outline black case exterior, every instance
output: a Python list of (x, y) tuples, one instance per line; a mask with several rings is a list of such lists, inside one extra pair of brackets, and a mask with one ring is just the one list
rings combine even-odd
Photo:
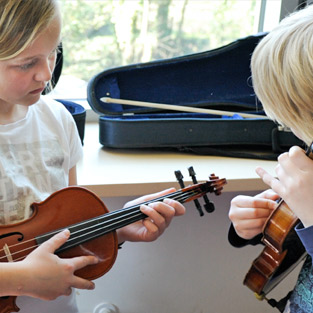
[[(81, 141), (81, 142), (83, 146), (84, 141), (85, 125), (86, 115), (86, 111), (84, 107), (74, 102), (66, 100), (61, 99), (57, 100), (57, 101), (63, 104), (67, 110), (71, 113), (76, 124)], [(52, 77), (51, 84), (52, 82), (52, 87), (54, 88), (59, 80), (60, 76), (62, 72), (63, 62), (63, 51), (62, 44), (60, 44), (59, 47), (57, 57), (56, 64)], [(49, 89), (44, 89), (43, 94), (49, 93)]]
[(296, 138), (292, 133), (283, 131), (272, 121), (259, 118), (243, 119), (238, 117), (234, 118), (198, 113), (183, 113), (171, 111), (166, 112), (155, 109), (110, 103), (105, 103), (99, 100), (103, 97), (186, 106), (264, 115), (261, 104), (256, 98), (252, 85), (250, 67), (251, 55), (258, 42), (267, 34), (263, 33), (237, 40), (223, 47), (205, 52), (176, 58), (121, 67), (101, 72), (92, 78), (88, 84), (87, 97), (89, 103), (93, 110), (99, 114), (99, 140), (104, 147), (115, 148), (173, 148), (193, 153), (267, 159), (275, 159), (277, 155), (295, 145), (302, 145), (301, 141)]
[(59, 98), (58, 102), (62, 103), (65, 107), (71, 114), (74, 120), (78, 130), (82, 145), (83, 145), (84, 141), (85, 128), (86, 112), (85, 108), (82, 106), (74, 102), (66, 100), (60, 99)]

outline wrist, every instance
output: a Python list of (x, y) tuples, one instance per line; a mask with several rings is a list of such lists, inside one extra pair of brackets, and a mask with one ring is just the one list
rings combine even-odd
[(27, 280), (25, 276), (25, 270), (23, 270), (23, 262), (10, 262), (8, 263), (1, 263), (0, 268), (0, 275), (1, 279), (0, 282), (0, 296), (18, 296), (25, 295), (25, 292), (23, 292), (25, 288), (24, 286), (27, 286)]

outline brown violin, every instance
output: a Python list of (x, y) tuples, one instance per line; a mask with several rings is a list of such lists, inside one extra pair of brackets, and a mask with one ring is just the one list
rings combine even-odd
[[(226, 183), (226, 179), (220, 179), (215, 176), (210, 176), (210, 180), (205, 182), (192, 185), (158, 198), (131, 207), (109, 212), (100, 198), (90, 191), (81, 187), (68, 187), (54, 193), (42, 202), (32, 204), (32, 215), (29, 219), (13, 225), (0, 226), (0, 262), (14, 262), (22, 260), (41, 244), (57, 233), (66, 228), (70, 230), (70, 237), (66, 243), (54, 252), (63, 258), (87, 255), (97, 255), (101, 262), (95, 265), (90, 265), (75, 272), (76, 275), (86, 279), (92, 280), (102, 276), (111, 269), (117, 256), (118, 242), (115, 230), (147, 217), (140, 210), (141, 205), (163, 200), (167, 198), (173, 199), (183, 203), (194, 200), (203, 196), (210, 192), (219, 195)], [(0, 297), (0, 313), (18, 312), (19, 310), (15, 302), (16, 296)]]
[[(263, 228), (263, 236), (262, 241), (265, 246), (261, 253), (253, 262), (251, 267), (246, 275), (243, 283), (254, 292), (259, 299), (264, 299), (268, 293), (282, 281), (305, 257), (307, 253), (294, 229), (295, 226), (299, 221), (297, 217), (284, 201), (282, 198), (279, 202), (277, 207), (268, 218)], [(307, 150), (306, 155), (313, 160), (313, 142)]]

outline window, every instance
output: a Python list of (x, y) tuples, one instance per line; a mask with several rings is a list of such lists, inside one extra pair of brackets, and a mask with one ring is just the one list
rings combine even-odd
[(138, 63), (190, 54), (212, 49), (225, 45), (236, 39), (263, 31), (268, 31), (278, 23), (281, 5), (281, 1), (277, 0), (158, 0), (106, 0), (102, 1), (84, 0), (60, 0), (63, 17), (63, 37), (64, 61), (62, 75), (53, 93), (55, 97), (86, 102), (86, 87), (89, 80), (92, 76), (104, 70), (129, 64)]

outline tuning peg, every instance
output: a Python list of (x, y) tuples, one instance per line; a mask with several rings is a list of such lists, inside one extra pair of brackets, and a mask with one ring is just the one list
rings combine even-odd
[[(185, 186), (183, 180), (183, 176), (181, 172), (182, 171), (177, 170), (176, 172), (175, 170), (175, 175), (181, 188), (184, 188)], [(200, 204), (198, 200), (196, 199), (195, 198), (194, 202), (197, 209), (201, 217), (202, 216), (204, 215), (204, 214)]]
[(177, 170), (176, 172), (175, 170), (175, 175), (178, 182), (181, 188), (184, 188), (185, 186), (183, 180), (183, 176), (181, 172), (182, 171)]
[[(206, 211), (206, 212), (211, 213), (215, 210), (215, 207), (213, 202), (211, 202), (207, 196), (208, 195), (204, 195), (203, 198), (205, 202), (204, 207)], [(196, 174), (192, 166), (188, 168), (189, 173), (192, 178), (194, 184), (196, 184), (198, 183), (195, 174), (196, 176)], [(216, 176), (213, 174), (211, 174), (215, 176), (212, 177), (215, 177)]]
[[(195, 175), (196, 175), (194, 170), (192, 166), (188, 168), (189, 174), (191, 177), (194, 184), (197, 184), (198, 183)], [(195, 198), (194, 202), (199, 212), (200, 216), (203, 216), (204, 214), (199, 201), (196, 199)]]
[(204, 204), (204, 207), (207, 213), (211, 213), (214, 212), (215, 208), (215, 206), (213, 202), (212, 202), (208, 199), (207, 200), (209, 201)]

